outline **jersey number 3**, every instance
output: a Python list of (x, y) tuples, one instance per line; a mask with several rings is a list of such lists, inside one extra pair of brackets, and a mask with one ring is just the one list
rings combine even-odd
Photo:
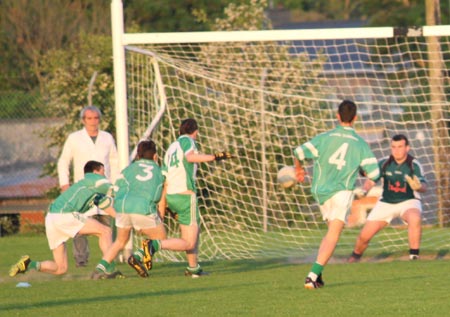
[(144, 175), (136, 175), (136, 179), (143, 182), (149, 180), (153, 177), (153, 175), (152, 171), (154, 167), (150, 165), (140, 163), (139, 166), (142, 167), (142, 173), (143, 171)]
[(328, 163), (334, 165), (336, 165), (337, 170), (341, 170), (346, 164), (345, 158), (348, 148), (349, 144), (347, 143), (343, 143), (329, 158)]

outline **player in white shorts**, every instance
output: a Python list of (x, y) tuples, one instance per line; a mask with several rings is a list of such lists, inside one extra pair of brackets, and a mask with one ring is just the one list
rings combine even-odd
[(377, 179), (379, 175), (379, 170), (376, 159), (369, 146), (353, 129), (353, 124), (356, 119), (357, 106), (351, 101), (345, 100), (339, 105), (337, 116), (340, 124), (333, 129), (318, 135), (297, 147), (294, 151), (297, 181), (303, 182), (305, 178), (305, 172), (302, 166), (304, 160), (310, 159), (314, 161), (313, 178), (311, 188), (312, 195), (319, 204), (323, 219), (327, 222), (328, 230), (321, 242), (315, 262), (312, 266), (310, 271), (305, 279), (304, 287), (308, 289), (316, 289), (324, 286), (322, 275), (323, 269), (333, 254), (346, 221), (346, 216), (351, 207), (356, 178), (361, 169), (369, 179)]
[[(49, 210), (45, 220), (46, 233), (50, 249), (52, 250), (53, 256), (53, 260), (41, 261), (32, 261), (28, 255), (23, 256), (18, 262), (11, 267), (9, 274), (11, 277), (15, 276), (19, 273), (24, 273), (30, 269), (34, 269), (41, 272), (57, 275), (65, 274), (68, 269), (68, 262), (66, 244), (67, 239), (75, 237), (77, 234), (90, 235), (96, 235), (99, 239), (99, 246), (103, 254), (109, 249), (112, 243), (112, 234), (111, 229), (107, 226), (90, 217), (83, 215), (92, 207), (97, 206), (102, 209), (111, 216), (115, 218), (115, 209), (111, 206), (112, 200), (110, 196), (112, 189), (112, 184), (104, 177), (104, 165), (96, 161), (88, 161), (84, 167), (85, 177), (71, 186), (65, 191), (49, 206)], [(118, 271), (106, 276), (101, 278), (116, 278), (122, 276)]]
[[(120, 251), (124, 249), (130, 238), (130, 234), (132, 229), (144, 234), (155, 239), (164, 239), (166, 236), (164, 225), (158, 213), (157, 206), (162, 194), (164, 179), (157, 161), (156, 146), (153, 141), (141, 141), (138, 145), (136, 159), (128, 166), (124, 169), (118, 177), (115, 184), (115, 192), (114, 207), (116, 211), (116, 218), (115, 225), (117, 229), (117, 236), (112, 246), (97, 265), (93, 275), (109, 274), (115, 270), (115, 264), (114, 260)], [(141, 270), (140, 274), (143, 278), (148, 276), (146, 269), (141, 265), (142, 259), (135, 259), (131, 254), (127, 261), (133, 268)]]
[[(419, 258), (419, 252), (421, 236), (421, 220), (422, 206), (420, 193), (424, 193), (427, 189), (422, 167), (418, 161), (408, 153), (410, 149), (409, 142), (406, 136), (400, 134), (393, 137), (391, 141), (391, 155), (379, 161), (381, 173), (380, 177), (383, 181), (383, 191), (380, 198), (369, 215), (365, 224), (358, 237), (352, 254), (347, 262), (355, 262), (359, 261), (363, 253), (367, 248), (370, 241), (376, 233), (386, 226), (395, 218), (401, 218), (408, 226), (409, 256), (412, 261)], [(368, 190), (374, 186), (375, 182), (367, 180), (363, 189)]]

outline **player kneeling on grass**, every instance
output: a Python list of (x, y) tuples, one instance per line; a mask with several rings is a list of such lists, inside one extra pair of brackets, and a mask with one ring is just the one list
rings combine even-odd
[[(53, 253), (53, 260), (39, 261), (32, 261), (28, 255), (23, 256), (16, 264), (11, 267), (9, 274), (12, 278), (19, 273), (24, 273), (30, 269), (34, 269), (38, 271), (58, 275), (66, 273), (68, 269), (68, 261), (66, 245), (67, 240), (74, 237), (78, 234), (83, 235), (96, 235), (99, 239), (99, 245), (103, 255), (111, 247), (112, 241), (112, 232), (110, 228), (102, 224), (93, 218), (87, 217), (84, 214), (95, 205), (102, 209), (111, 216), (115, 218), (115, 209), (111, 206), (112, 200), (109, 194), (112, 190), (112, 184), (104, 177), (104, 165), (96, 161), (88, 161), (84, 167), (84, 178), (72, 185), (69, 189), (64, 192), (49, 206), (49, 210), (45, 219), (45, 228), (49, 246)], [(121, 273), (117, 271), (101, 278), (111, 278), (122, 277)]]
[[(383, 191), (381, 196), (370, 213), (365, 224), (358, 237), (352, 254), (348, 260), (349, 263), (359, 261), (363, 253), (367, 248), (374, 235), (391, 222), (393, 218), (399, 217), (408, 224), (409, 256), (411, 260), (415, 260), (419, 258), (419, 251), (421, 236), (421, 217), (422, 207), (420, 199), (420, 193), (426, 192), (426, 183), (420, 163), (408, 153), (410, 149), (409, 142), (406, 136), (400, 134), (394, 136), (391, 141), (391, 155), (384, 159), (380, 160), (379, 165), (381, 171), (381, 175), (376, 181), (383, 178)], [(375, 182), (367, 180), (364, 185), (364, 189), (368, 190), (374, 186)]]

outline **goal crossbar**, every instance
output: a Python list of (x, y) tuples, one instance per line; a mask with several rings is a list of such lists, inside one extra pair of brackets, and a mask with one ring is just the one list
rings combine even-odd
[(286, 30), (235, 31), (186, 32), (158, 33), (132, 33), (124, 34), (123, 39), (123, 45), (127, 45), (177, 43), (205, 43), (220, 42), (279, 41), (308, 40), (348, 39), (379, 38), (391, 38), (395, 36), (438, 36), (447, 35), (450, 30), (450, 25), (443, 25), (439, 26), (424, 26), (420, 28), (369, 27), (353, 28), (304, 29)]
[[(335, 125), (336, 105), (343, 99), (354, 99), (358, 106), (358, 120), (354, 128), (367, 141), (378, 158), (388, 155), (390, 138), (399, 133), (409, 136), (413, 155), (422, 163), (429, 190), (422, 197), (424, 230), (422, 247), (426, 250), (440, 250), (450, 247), (450, 237), (447, 228), (450, 224), (449, 170), (449, 101), (450, 83), (445, 76), (450, 53), (450, 26), (350, 28), (213, 32), (143, 33), (124, 33), (121, 0), (112, 0), (117, 139), (122, 169), (133, 158), (128, 153), (142, 138), (155, 139), (162, 157), (168, 145), (176, 139), (180, 120), (189, 117), (197, 118), (200, 129), (199, 144), (203, 153), (211, 153), (216, 150), (231, 150), (238, 158), (218, 164), (200, 164), (198, 181), (199, 205), (202, 217), (201, 259), (229, 259), (290, 256), (308, 257), (316, 250), (326, 229), (319, 210), (310, 193), (310, 182), (287, 189), (280, 188), (276, 181), (277, 170), (293, 163), (292, 149), (299, 144)], [(371, 245), (372, 252), (408, 252), (408, 238), (402, 222), (395, 222), (380, 233)], [(336, 251), (336, 255), (349, 253), (370, 207), (357, 203), (350, 216), (354, 216)], [(174, 221), (169, 217), (166, 221), (169, 236), (178, 235)], [(161, 258), (172, 261), (183, 259), (183, 255), (163, 252)], [(312, 165), (306, 165), (308, 175), (312, 175)]]

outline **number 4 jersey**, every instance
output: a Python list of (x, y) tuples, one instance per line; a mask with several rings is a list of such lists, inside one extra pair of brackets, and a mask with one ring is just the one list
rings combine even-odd
[(377, 161), (368, 144), (356, 133), (352, 127), (347, 127), (339, 126), (332, 130), (318, 135), (308, 142), (301, 145), (294, 150), (294, 155), (298, 160), (313, 159), (314, 163), (313, 179), (311, 191), (315, 199), (322, 204), (336, 193), (343, 190), (353, 190), (355, 186), (355, 182), (360, 168), (364, 171), (367, 177), (375, 181), (379, 176), (379, 169)]
[(186, 159), (186, 153), (193, 151), (196, 153), (198, 152), (197, 146), (194, 139), (193, 139), (187, 135), (183, 135), (170, 145), (165, 155), (164, 160), (163, 172), (166, 176), (167, 188), (167, 194), (175, 194), (184, 192), (189, 190), (195, 192), (196, 192), (196, 186), (195, 184), (197, 168), (197, 164), (188, 162)]

